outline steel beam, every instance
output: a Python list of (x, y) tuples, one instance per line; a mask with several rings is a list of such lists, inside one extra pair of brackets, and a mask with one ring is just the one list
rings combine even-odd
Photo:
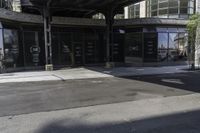
[(106, 23), (106, 67), (108, 68), (112, 67), (112, 60), (113, 62), (112, 58), (113, 59), (112, 55), (113, 51), (112, 53), (113, 47), (113, 31), (114, 17), (115, 13), (114, 12), (114, 8), (112, 7), (108, 7), (103, 14), (105, 15)]
[(51, 25), (51, 18), (50, 9), (48, 5), (47, 3), (47, 5), (43, 7), (43, 14), (44, 26), (44, 30), (45, 46), (45, 56), (46, 62), (45, 69), (48, 70), (53, 70), (52, 55), (52, 40)]

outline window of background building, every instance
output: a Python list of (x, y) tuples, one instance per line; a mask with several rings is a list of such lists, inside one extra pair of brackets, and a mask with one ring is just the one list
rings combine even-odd
[(0, 8), (3, 8), (14, 11), (19, 12), (21, 11), (21, 1), (19, 0), (0, 0)]
[(169, 18), (188, 18), (189, 16), (190, 15), (194, 13), (194, 4), (195, 6), (194, 0), (146, 0), (147, 6), (147, 17), (152, 17)]
[(0, 8), (5, 8), (6, 7), (6, 3), (5, 0), (0, 0)]
[(128, 10), (129, 14), (128, 12), (129, 15), (129, 18), (139, 18), (140, 16), (140, 4), (138, 3), (136, 4), (130, 5)]
[(105, 19), (105, 17), (102, 13), (98, 13), (94, 15), (91, 17), (94, 19)]
[(114, 16), (114, 19), (124, 19), (124, 14), (118, 14)]

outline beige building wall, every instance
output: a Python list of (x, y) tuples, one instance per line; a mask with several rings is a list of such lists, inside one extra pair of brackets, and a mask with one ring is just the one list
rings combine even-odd
[[(137, 3), (134, 5), (139, 4), (140, 4), (140, 18), (145, 18), (146, 16), (146, 1), (142, 1), (142, 2)], [(130, 7), (125, 7), (124, 9), (124, 13), (125, 19), (128, 19), (129, 17), (129, 12), (128, 8)]]
[(124, 18), (127, 19), (128, 19), (128, 7), (125, 7), (124, 10)]
[(12, 4), (13, 10), (13, 11), (20, 12), (21, 12), (21, 4), (20, 0), (13, 0)]
[(146, 1), (142, 1), (141, 3), (140, 1), (140, 18), (145, 18), (146, 16)]
[(196, 12), (199, 13), (200, 13), (200, 0), (196, 0)]

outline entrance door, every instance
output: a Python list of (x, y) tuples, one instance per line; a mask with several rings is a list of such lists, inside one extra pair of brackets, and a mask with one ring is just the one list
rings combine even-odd
[(53, 57), (52, 55), (53, 63), (56, 66), (64, 66), (68, 65), (66, 66), (72, 65), (72, 56), (71, 39), (71, 34), (66, 32), (67, 33), (63, 32), (59, 32), (61, 33), (53, 33), (52, 38), (53, 38), (52, 41), (52, 51)]
[(147, 62), (157, 62), (157, 34), (155, 33), (145, 33), (144, 36), (144, 61)]
[(86, 41), (85, 46), (85, 63), (88, 64), (92, 64), (96, 63), (96, 52), (95, 41), (91, 40), (92, 41)]
[(84, 64), (83, 48), (83, 43), (79, 42), (74, 42), (72, 43), (74, 54), (74, 64), (79, 66)]
[(42, 38), (39, 38), (39, 33), (37, 32), (28, 31), (24, 32), (24, 43), (23, 41), (25, 50), (24, 53), (25, 51), (25, 66), (40, 66), (44, 65), (44, 58), (45, 60), (44, 52), (45, 54), (44, 50), (44, 46), (40, 45), (39, 40)]

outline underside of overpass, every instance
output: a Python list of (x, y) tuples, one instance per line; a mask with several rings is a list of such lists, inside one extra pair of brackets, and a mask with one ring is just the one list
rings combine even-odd
[[(46, 69), (48, 68), (47, 66), (53, 67), (52, 64), (52, 47), (51, 30), (51, 26), (52, 16), (56, 15), (56, 13), (61, 12), (65, 12), (71, 17), (90, 17), (95, 14), (99, 12), (100, 12), (105, 15), (106, 23), (106, 53), (106, 62), (107, 60), (106, 66), (109, 67), (111, 66), (110, 63), (111, 62), (110, 57), (110, 49), (112, 48), (113, 44), (113, 31), (114, 17), (116, 14), (123, 13), (124, 6), (126, 6), (134, 2), (131, 0), (73, 0), (75, 1), (67, 0), (22, 0), (22, 7), (29, 7), (37, 9), (42, 15), (44, 19), (44, 26), (45, 46), (46, 65)], [(137, 0), (134, 1), (137, 2)]]

